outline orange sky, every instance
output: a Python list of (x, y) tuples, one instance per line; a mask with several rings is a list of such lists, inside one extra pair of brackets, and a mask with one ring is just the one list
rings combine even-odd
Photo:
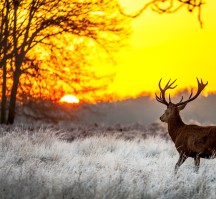
[[(120, 51), (117, 57), (116, 75), (113, 82), (108, 88), (108, 92), (114, 92), (121, 96), (134, 96), (143, 91), (152, 92), (158, 91), (158, 82), (161, 77), (164, 79), (164, 84), (169, 78), (178, 79), (177, 84), (179, 89), (186, 87), (197, 86), (196, 77), (203, 78), (204, 82), (208, 80), (209, 84), (204, 91), (209, 92), (216, 91), (216, 14), (215, 10), (216, 6), (216, 1), (209, 1), (202, 8), (203, 29), (201, 29), (197, 18), (197, 13), (190, 13), (184, 8), (176, 13), (160, 15), (149, 10), (145, 11), (141, 16), (133, 21), (133, 33), (130, 39), (129, 45)], [(122, 0), (125, 6), (136, 9), (137, 7), (141, 6), (143, 1), (139, 0)]]

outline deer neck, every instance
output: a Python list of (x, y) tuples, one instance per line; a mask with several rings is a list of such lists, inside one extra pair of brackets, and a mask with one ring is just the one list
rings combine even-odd
[(178, 137), (178, 132), (179, 128), (183, 127), (185, 125), (180, 116), (178, 112), (175, 116), (170, 118), (168, 122), (168, 131), (171, 138), (174, 142), (175, 142), (177, 135)]

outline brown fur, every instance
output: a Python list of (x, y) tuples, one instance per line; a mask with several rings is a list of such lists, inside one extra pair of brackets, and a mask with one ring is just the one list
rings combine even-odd
[[(214, 158), (216, 151), (216, 126), (209, 126), (205, 127), (196, 125), (188, 125), (183, 122), (180, 116), (178, 107), (176, 107), (171, 104), (166, 108), (170, 111), (166, 122), (168, 123), (168, 131), (171, 138), (175, 144), (175, 146), (180, 155), (180, 156), (175, 168), (176, 171), (185, 160), (189, 157), (191, 157), (195, 159), (196, 172), (197, 171), (198, 171), (199, 166), (200, 158)], [(163, 120), (162, 116), (161, 118), (163, 122)]]
[(198, 88), (196, 93), (193, 97), (193, 90), (191, 93), (187, 101), (183, 101), (183, 96), (180, 102), (175, 104), (171, 102), (171, 99), (169, 95), (169, 102), (167, 102), (165, 96), (165, 92), (169, 89), (173, 89), (177, 86), (172, 85), (177, 81), (169, 82), (172, 80), (170, 79), (163, 89), (161, 86), (161, 78), (159, 82), (160, 96), (156, 94), (156, 100), (161, 103), (167, 106), (167, 109), (164, 114), (160, 117), (161, 121), (168, 123), (168, 131), (171, 138), (175, 144), (175, 146), (180, 155), (175, 167), (176, 172), (181, 165), (189, 157), (195, 158), (194, 160), (196, 171), (198, 171), (200, 163), (200, 158), (214, 158), (216, 154), (216, 126), (210, 126), (206, 127), (195, 125), (188, 125), (183, 122), (180, 116), (179, 112), (184, 109), (187, 104), (188, 103), (196, 99), (208, 83), (203, 84), (202, 78), (200, 82), (197, 77)]

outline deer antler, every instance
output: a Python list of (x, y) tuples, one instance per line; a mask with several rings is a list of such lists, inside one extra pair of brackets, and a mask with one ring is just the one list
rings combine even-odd
[[(166, 90), (171, 89), (173, 89), (178, 85), (172, 86), (176, 81), (175, 79), (174, 81), (170, 83), (171, 79), (170, 79), (164, 88), (163, 90), (161, 86), (161, 85), (162, 77), (159, 82), (160, 96), (159, 98), (155, 92), (156, 99), (157, 101), (168, 106), (170, 104), (166, 101), (165, 94)], [(169, 102), (171, 102), (171, 99), (169, 94)]]
[(180, 102), (174, 105), (179, 106), (185, 104), (191, 101), (192, 101), (197, 98), (204, 88), (207, 86), (208, 82), (208, 80), (206, 84), (204, 84), (201, 78), (201, 83), (198, 79), (197, 77), (198, 88), (197, 92), (193, 97), (193, 89), (191, 89), (191, 93), (188, 99), (188, 100), (182, 102), (183, 98), (183, 96)]
[(180, 102), (175, 104), (171, 102), (171, 98), (169, 94), (169, 102), (169, 103), (166, 100), (165, 95), (166, 90), (170, 89), (174, 89), (177, 85), (176, 86), (172, 86), (176, 81), (176, 80), (170, 83), (171, 79), (168, 82), (164, 88), (163, 90), (161, 86), (162, 77), (159, 82), (160, 93), (160, 97), (159, 98), (155, 92), (156, 98), (156, 100), (159, 102), (168, 106), (169, 104), (170, 102), (171, 103), (176, 106), (179, 106), (185, 104), (194, 100), (199, 96), (203, 89), (207, 86), (208, 82), (208, 80), (206, 84), (203, 83), (202, 78), (200, 82), (198, 78), (197, 77), (198, 88), (197, 92), (193, 97), (193, 89), (191, 89), (191, 93), (188, 99), (189, 100), (183, 101), (183, 95), (182, 97), (180, 101)]

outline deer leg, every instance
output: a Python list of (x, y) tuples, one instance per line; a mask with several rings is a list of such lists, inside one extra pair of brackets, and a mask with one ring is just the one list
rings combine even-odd
[(194, 158), (195, 168), (195, 172), (198, 173), (200, 163), (200, 159), (199, 155), (196, 155)]
[(180, 154), (180, 156), (175, 166), (175, 174), (176, 174), (179, 168), (185, 161), (188, 157), (184, 154)]

